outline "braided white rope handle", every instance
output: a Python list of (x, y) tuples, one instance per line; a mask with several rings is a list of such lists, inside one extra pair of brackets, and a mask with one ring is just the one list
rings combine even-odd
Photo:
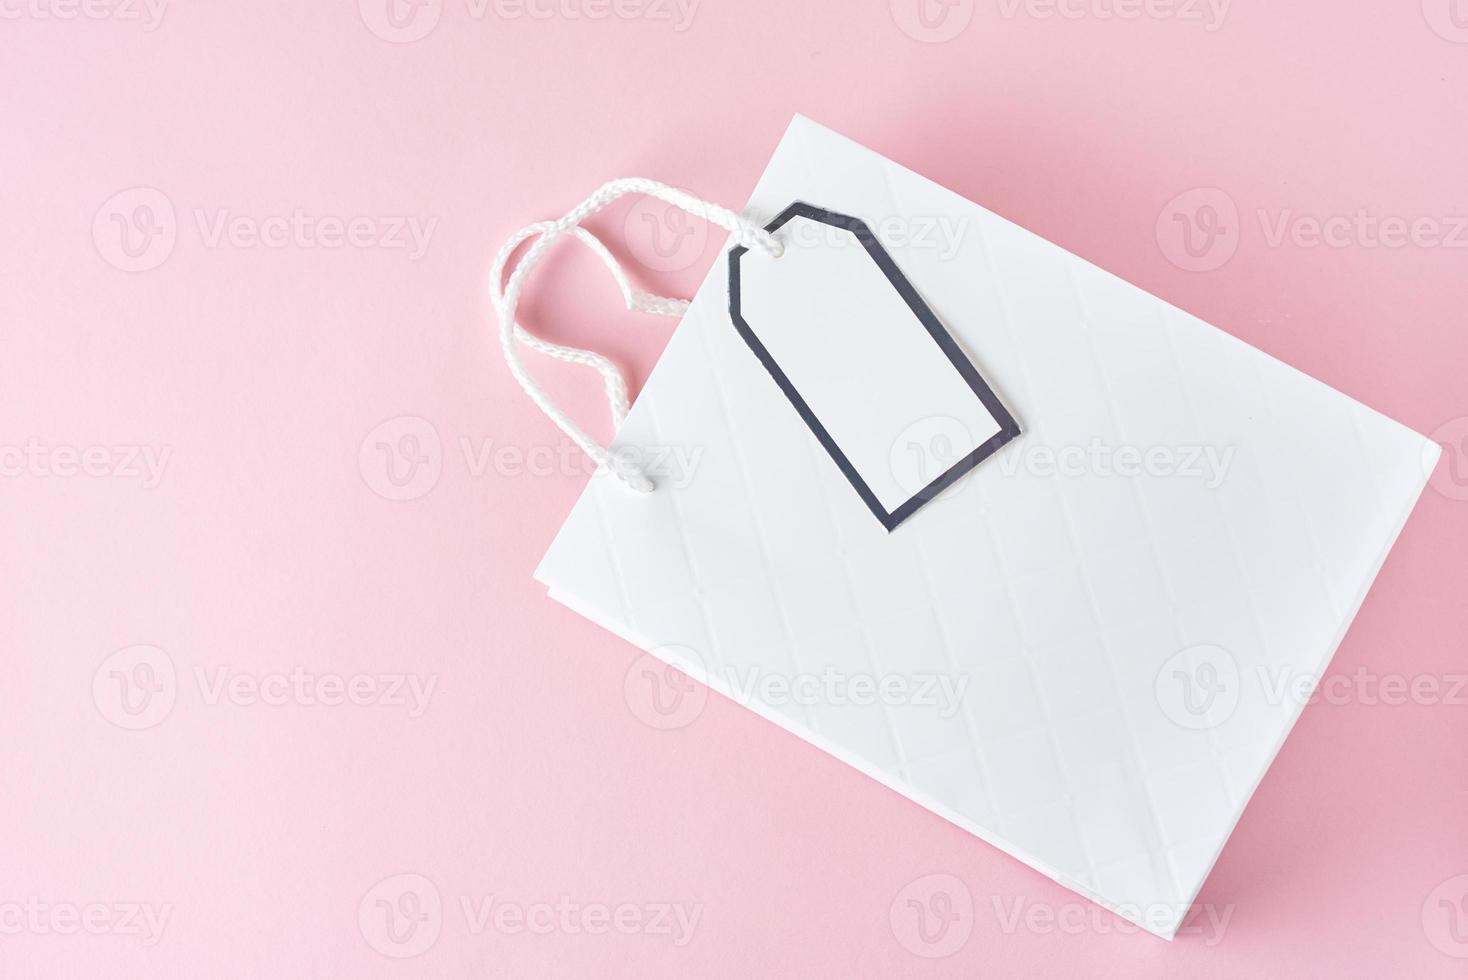
[[(643, 493), (655, 488), (649, 477), (628, 460), (617, 455), (591, 438), (552, 401), (523, 365), (516, 342), (560, 360), (594, 367), (602, 376), (615, 427), (620, 427), (628, 411), (626, 383), (618, 369), (604, 356), (589, 350), (555, 344), (528, 333), (514, 321), (514, 314), (531, 271), (567, 233), (585, 243), (611, 271), (630, 310), (680, 317), (688, 308), (688, 301), (657, 296), (636, 289), (603, 243), (579, 225), (585, 219), (626, 194), (639, 193), (652, 196), (730, 231), (739, 245), (762, 250), (775, 257), (783, 254), (783, 245), (761, 227), (730, 210), (661, 183), (643, 178), (622, 178), (608, 182), (558, 220), (538, 222), (516, 232), (498, 251), (491, 270), (490, 296), (499, 320), (501, 347), (511, 373), (534, 402), (555, 424), (600, 466), (614, 473), (626, 486)], [(501, 290), (505, 267), (514, 249), (529, 238), (536, 238)]]

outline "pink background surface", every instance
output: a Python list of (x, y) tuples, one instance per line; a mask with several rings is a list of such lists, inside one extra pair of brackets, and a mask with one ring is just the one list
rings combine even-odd
[[(1463, 976), (1468, 969), (1468, 694), (1391, 705), (1359, 692), (1308, 708), (1199, 896), (1228, 926), (1199, 925), (1171, 945), (1133, 930), (1043, 877), (717, 696), (685, 728), (655, 731), (623, 689), (635, 650), (547, 599), (529, 575), (585, 481), (581, 460), (513, 384), (497, 355), (483, 279), (494, 248), (518, 225), (561, 212), (606, 178), (639, 173), (740, 206), (793, 112), (803, 112), (1079, 253), (1425, 433), (1438, 432), (1450, 450), (1335, 660), (1334, 674), (1435, 678), (1446, 692), (1466, 668), (1468, 485), (1453, 468), (1468, 451), (1468, 232), (1463, 231), (1468, 12), (1441, 2), (1142, 5), (961, 0), (917, 18), (916, 2), (716, 2), (645, 9), (580, 0), (483, 6), (467, 0), (403, 3), (395, 29), (378, 1), (165, 6), (32, 0), (0, 7), (0, 664), (0, 973), (7, 977), (396, 976)], [(527, 324), (608, 350), (642, 382), (673, 323), (619, 312), (613, 287), (589, 257), (570, 250), (548, 263), (524, 308)], [(636, 212), (622, 206), (594, 226), (656, 266), (637, 277), (660, 292), (690, 294), (717, 254), (719, 236), (696, 238), (662, 262)], [(956, 951), (938, 959), (901, 924), (902, 900), (938, 881), (959, 903)], [(534, 364), (578, 416), (606, 434), (601, 396), (579, 371)], [(527, 911), (563, 899), (577, 907), (538, 931), (482, 926), (473, 913), (488, 899)], [(377, 440), (417, 452), (419, 483), (393, 488)], [(699, 911), (690, 937), (647, 928), (659, 905)], [(1382, 244), (1356, 214), (1417, 225), (1406, 243)], [(406, 674), (435, 684), (422, 713), (390, 685)], [(431, 230), (425, 250), (393, 246), (399, 217)], [(213, 686), (226, 675), (265, 685), (274, 705)], [(628, 927), (588, 935), (591, 906), (625, 914)], [(1340, 217), (1335, 245), (1313, 241), (1304, 218)], [(313, 695), (278, 686), (297, 669), (328, 684)], [(333, 224), (361, 217), (351, 242), (323, 248)], [(352, 683), (366, 704), (319, 703)], [(131, 904), (168, 916), (151, 936)]]

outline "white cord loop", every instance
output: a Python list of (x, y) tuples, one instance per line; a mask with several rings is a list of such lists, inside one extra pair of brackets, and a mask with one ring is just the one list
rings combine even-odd
[[(558, 408), (522, 364), (517, 342), (559, 360), (589, 366), (601, 373), (615, 427), (619, 428), (629, 411), (626, 383), (618, 369), (604, 356), (588, 350), (551, 343), (524, 330), (513, 318), (530, 272), (561, 238), (569, 233), (589, 247), (612, 273), (629, 310), (669, 316), (682, 316), (690, 304), (685, 300), (656, 296), (633, 287), (624, 270), (601, 241), (579, 224), (626, 193), (639, 193), (652, 196), (730, 231), (738, 244), (779, 257), (785, 249), (769, 232), (734, 212), (661, 183), (643, 178), (622, 178), (608, 182), (557, 221), (542, 221), (517, 231), (500, 249), (491, 268), (490, 296), (499, 320), (502, 351), (511, 373), (538, 407), (592, 458), (637, 492), (650, 492), (655, 488), (649, 477), (629, 461), (596, 442)], [(529, 238), (536, 238), (501, 289), (505, 268), (514, 249)]]

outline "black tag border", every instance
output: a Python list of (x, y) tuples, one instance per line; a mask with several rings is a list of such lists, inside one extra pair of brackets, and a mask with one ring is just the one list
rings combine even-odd
[(729, 312), (735, 328), (873, 515), (890, 532), (910, 516), (1021, 433), (1019, 425), (864, 222), (858, 218), (836, 213), (796, 200), (764, 227), (772, 233), (797, 216), (848, 231), (854, 235), (976, 396), (1001, 427), (999, 432), (961, 459), (891, 512), (885, 509), (742, 316), (740, 293), (740, 258), (750, 250), (745, 246), (736, 246), (729, 251)]

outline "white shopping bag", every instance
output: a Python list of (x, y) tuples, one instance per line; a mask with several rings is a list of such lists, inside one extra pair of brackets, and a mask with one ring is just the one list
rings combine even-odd
[[(681, 447), (699, 466), (640, 495), (612, 479), (593, 478), (536, 572), (553, 597), (1083, 895), (1171, 938), (1303, 704), (1299, 689), (1270, 679), (1323, 672), (1425, 483), (1439, 448), (1420, 435), (986, 210), (801, 117), (794, 120), (748, 205), (787, 246), (782, 258), (751, 254), (715, 263), (613, 445), (648, 460), (654, 447)], [(795, 205), (860, 222), (872, 241), (773, 225)], [(904, 282), (952, 344), (942, 344), (901, 291)], [(878, 275), (881, 253), (900, 276)]]

